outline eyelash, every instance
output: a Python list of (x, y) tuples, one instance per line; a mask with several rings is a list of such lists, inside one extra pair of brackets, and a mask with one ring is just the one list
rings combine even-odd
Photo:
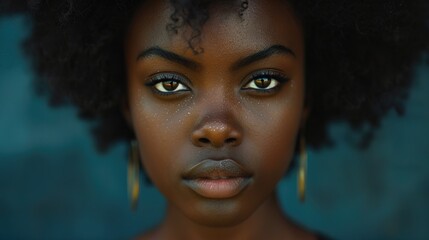
[[(242, 89), (244, 90), (248, 90), (263, 93), (270, 93), (274, 91), (276, 91), (285, 83), (290, 80), (287, 76), (275, 70), (265, 70), (257, 72), (251, 74), (247, 79), (246, 83)], [(251, 82), (261, 78), (265, 78), (272, 79), (278, 82), (279, 83), (275, 86), (269, 89), (265, 89), (261, 88), (257, 89), (253, 88), (247, 88), (245, 87), (251, 83)]]
[[(246, 83), (241, 89), (248, 91), (253, 91), (257, 93), (271, 93), (278, 90), (281, 86), (289, 80), (287, 76), (275, 70), (264, 70), (253, 73), (247, 78)], [(150, 87), (156, 93), (160, 95), (171, 95), (176, 94), (180, 92), (188, 91), (191, 89), (183, 82), (187, 82), (186, 78), (185, 78), (178, 74), (174, 73), (160, 73), (150, 77), (144, 85)], [(277, 85), (269, 89), (259, 88), (258, 89), (254, 88), (246, 87), (254, 81), (258, 79), (262, 79), (263, 78), (272, 79), (278, 82)], [(166, 82), (169, 81), (173, 81), (179, 84), (183, 85), (186, 90), (172, 91), (165, 92), (158, 90), (155, 86), (159, 83)]]
[(146, 83), (143, 85), (150, 87), (151, 87), (152, 91), (160, 95), (171, 95), (176, 94), (179, 92), (183, 92), (187, 90), (164, 92), (159, 90), (154, 87), (159, 83), (170, 81), (173, 81), (177, 83), (182, 85), (188, 90), (190, 90), (187, 84), (185, 84), (186, 80), (185, 78), (175, 73), (160, 73), (150, 77)]

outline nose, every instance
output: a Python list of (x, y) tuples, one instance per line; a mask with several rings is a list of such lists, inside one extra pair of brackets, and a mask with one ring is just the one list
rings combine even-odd
[(239, 127), (237, 123), (230, 117), (225, 116), (223, 117), (213, 117), (207, 116), (201, 120), (192, 133), (192, 141), (195, 146), (202, 147), (208, 147), (221, 148), (225, 146), (229, 146), (231, 147), (240, 145), (242, 141), (242, 132)]

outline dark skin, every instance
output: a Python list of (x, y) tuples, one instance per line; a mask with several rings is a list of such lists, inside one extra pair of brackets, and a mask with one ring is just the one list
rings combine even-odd
[[(205, 52), (195, 55), (187, 44), (192, 30), (187, 27), (180, 28), (178, 34), (169, 33), (165, 27), (169, 22), (172, 11), (170, 4), (163, 1), (148, 1), (137, 11), (126, 39), (126, 59), (128, 79), (128, 99), (127, 116), (134, 131), (139, 145), (143, 167), (156, 187), (164, 194), (168, 202), (166, 217), (159, 227), (140, 237), (145, 239), (315, 239), (314, 235), (295, 225), (284, 216), (277, 201), (275, 187), (288, 168), (294, 152), (297, 137), (305, 119), (304, 92), (304, 42), (300, 21), (294, 16), (292, 8), (284, 1), (251, 1), (241, 20), (236, 10), (227, 9), (220, 5), (213, 6), (210, 10), (210, 18), (203, 28), (199, 45)], [(230, 159), (246, 171), (247, 184), (237, 192), (201, 192), (191, 189), (185, 182), (184, 176), (188, 170), (205, 159), (217, 161)]]

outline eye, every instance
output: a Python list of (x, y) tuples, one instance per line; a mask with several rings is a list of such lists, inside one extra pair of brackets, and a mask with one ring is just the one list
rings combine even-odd
[(271, 89), (276, 87), (279, 83), (278, 81), (273, 78), (269, 77), (261, 77), (250, 81), (244, 88), (257, 89)]
[(247, 90), (253, 90), (266, 91), (273, 90), (278, 87), (283, 83), (289, 80), (288, 79), (284, 74), (283, 74), (273, 70), (269, 70), (267, 71), (257, 72), (251, 75), (250, 78), (247, 83), (242, 89)]
[(145, 85), (148, 86), (152, 87), (155, 92), (162, 94), (173, 94), (179, 92), (185, 91), (189, 91), (190, 90), (183, 82), (187, 81), (186, 80), (185, 78), (177, 74), (173, 73), (161, 73), (151, 77)]
[(158, 91), (167, 93), (168, 92), (176, 92), (180, 91), (187, 90), (187, 87), (177, 81), (173, 80), (164, 80), (166, 81), (162, 81), (155, 84), (154, 87)]

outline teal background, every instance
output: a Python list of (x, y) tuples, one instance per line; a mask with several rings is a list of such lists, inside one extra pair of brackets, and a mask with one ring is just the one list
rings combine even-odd
[[(101, 155), (96, 152), (89, 132), (89, 125), (79, 120), (73, 108), (53, 109), (47, 106), (46, 99), (37, 96), (32, 88), (33, 75), (20, 47), (21, 42), (28, 32), (24, 18), (16, 16), (0, 19), (0, 239), (128, 239), (158, 223), (164, 212), (165, 201), (157, 190), (144, 184), (137, 212), (131, 212), (126, 190), (126, 160), (127, 148), (124, 144), (116, 146), (107, 154)], [(340, 123), (332, 127), (331, 131), (337, 141), (335, 148), (309, 153), (309, 170), (307, 198), (305, 203), (299, 203), (296, 196), (296, 172), (292, 171), (277, 187), (285, 212), (298, 222), (313, 230), (322, 232), (336, 239), (429, 239), (429, 67), (422, 64), (416, 67), (416, 83), (412, 90), (407, 106), (407, 116), (399, 117), (392, 112), (383, 122), (371, 147), (364, 151), (355, 149), (348, 143), (353, 142), (355, 136), (348, 127)]]

